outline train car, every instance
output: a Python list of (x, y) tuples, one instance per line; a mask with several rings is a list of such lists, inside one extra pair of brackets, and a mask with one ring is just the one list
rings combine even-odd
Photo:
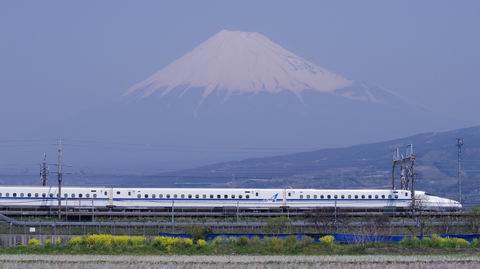
[[(60, 201), (62, 207), (83, 208), (120, 208), (130, 209), (167, 208), (228, 208), (235, 207), (244, 209), (263, 209), (286, 208), (306, 209), (327, 208), (373, 209), (390, 208), (408, 209), (412, 207), (412, 193), (407, 190), (345, 189), (269, 189), (243, 188), (124, 188), (102, 187), (62, 187), (60, 196), (57, 187), (21, 186), (1, 186), (0, 191), (0, 207), (6, 208), (15, 207), (29, 208), (52, 207), (57, 207)], [(420, 210), (433, 210), (440, 211), (461, 209), (462, 205), (456, 201), (432, 195), (422, 191), (415, 191), (416, 208)]]

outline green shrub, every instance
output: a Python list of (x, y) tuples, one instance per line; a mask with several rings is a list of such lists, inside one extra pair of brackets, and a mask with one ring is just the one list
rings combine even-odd
[(69, 245), (67, 246), (74, 247), (78, 247), (82, 245), (83, 245), (84, 241), (82, 237), (80, 236), (75, 236), (71, 238), (70, 239), (67, 244)]
[(198, 248), (202, 248), (206, 247), (207, 243), (204, 239), (201, 239), (197, 240), (196, 244)]
[(145, 245), (146, 243), (146, 238), (143, 236), (130, 236), (128, 242), (129, 245), (135, 247), (140, 247)]
[(189, 247), (193, 246), (193, 240), (189, 238), (185, 238), (187, 239), (184, 239), (179, 242), (181, 242), (180, 246), (181, 245), (184, 247)]
[(297, 248), (299, 244), (298, 243), (296, 236), (292, 235), (289, 235), (285, 240), (285, 244), (287, 249), (293, 250)]
[(193, 245), (193, 240), (189, 238), (176, 238), (172, 237), (158, 236), (159, 237), (155, 237), (152, 244), (156, 247), (161, 249), (170, 250), (174, 247), (179, 248), (185, 248), (192, 247)]
[(465, 240), (460, 238), (443, 238), (437, 235), (432, 235), (431, 239), (432, 241), (432, 246), (438, 248), (464, 248), (469, 246), (469, 242)]
[(249, 243), (249, 239), (247, 237), (243, 236), (244, 237), (240, 237), (237, 241), (236, 243), (240, 246), (247, 246)]
[(404, 237), (399, 243), (401, 247), (408, 248), (417, 248), (421, 247), (421, 241), (418, 237), (414, 236), (412, 237)]
[(262, 240), (257, 236), (255, 236), (249, 240), (249, 244), (252, 246), (259, 246), (262, 242)]
[(217, 246), (225, 244), (227, 241), (222, 237), (215, 237), (212, 241), (212, 245)]
[(212, 232), (211, 228), (200, 225), (192, 225), (194, 226), (190, 226), (186, 229), (189, 234), (191, 234), (192, 237), (194, 241), (196, 241), (200, 239), (204, 239), (205, 241), (207, 234), (208, 234)]
[(467, 248), (469, 246), (469, 242), (467, 240), (460, 238), (450, 238), (451, 241), (453, 246), (456, 248)]
[(111, 243), (113, 247), (118, 248), (126, 248), (129, 246), (130, 242), (130, 237), (128, 236), (116, 236), (111, 238)]
[(309, 246), (310, 245), (314, 242), (314, 239), (311, 237), (307, 236), (303, 236), (302, 240), (299, 241), (298, 244), (300, 248), (304, 248)]
[(409, 237), (404, 238), (400, 243), (401, 246), (405, 248), (465, 248), (469, 246), (468, 241), (460, 238), (444, 238), (437, 235), (432, 235), (430, 238), (426, 237), (421, 240), (416, 237)]
[(322, 245), (330, 247), (334, 245), (335, 238), (333, 236), (329, 235), (325, 236), (324, 236), (320, 238), (320, 242)]
[(87, 247), (91, 248), (107, 250), (111, 249), (113, 245), (113, 237), (112, 235), (104, 234), (95, 234), (91, 235), (87, 235), (84, 239), (87, 246)]
[(273, 237), (267, 240), (269, 248), (276, 253), (283, 252), (284, 250), (284, 242), (282, 239), (275, 237)]
[(41, 244), (40, 240), (33, 238), (31, 239), (29, 239), (28, 242), (28, 246), (31, 247), (36, 248), (40, 246)]
[(470, 246), (473, 248), (479, 248), (480, 246), (480, 240), (478, 239), (474, 239), (471, 244)]

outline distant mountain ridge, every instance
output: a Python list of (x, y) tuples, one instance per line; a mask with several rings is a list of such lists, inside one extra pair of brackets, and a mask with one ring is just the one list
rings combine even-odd
[(480, 202), (477, 194), (480, 192), (480, 168), (480, 126), (451, 131), (435, 133), (426, 133), (399, 139), (376, 143), (340, 148), (332, 148), (271, 157), (246, 159), (241, 161), (220, 163), (177, 172), (173, 174), (180, 181), (195, 182), (195, 178), (199, 177), (200, 182), (206, 178), (212, 179), (212, 184), (224, 186), (301, 187), (330, 188), (390, 188), (391, 166), (393, 151), (397, 146), (403, 149), (409, 144), (414, 144), (417, 156), (416, 168), (417, 174), (417, 188), (456, 198), (457, 192), (457, 162), (455, 142), (457, 137), (463, 137), (465, 141), (462, 158), (464, 174), (463, 186), (466, 201), (472, 203)]

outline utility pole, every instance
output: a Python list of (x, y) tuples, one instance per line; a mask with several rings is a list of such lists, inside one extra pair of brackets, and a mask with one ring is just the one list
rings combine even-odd
[(61, 218), (61, 189), (63, 178), (63, 148), (62, 141), (61, 138), (58, 142), (58, 147), (57, 151), (58, 155), (57, 172), (58, 184), (58, 190), (57, 194), (58, 200), (58, 216), (60, 220)]
[[(411, 190), (410, 188), (411, 193), (412, 207), (413, 213), (415, 210), (416, 203), (415, 196), (415, 179), (416, 175), (415, 170), (415, 166), (416, 154), (415, 156), (413, 144), (409, 144), (409, 151), (407, 154), (407, 156), (410, 162), (410, 166), (408, 169), (408, 173), (411, 183), (410, 181), (411, 186), (410, 184)], [(407, 183), (407, 190), (408, 188), (408, 181)]]
[(396, 148), (393, 155), (392, 162), (392, 175), (391, 180), (392, 186), (392, 190), (395, 190), (395, 168), (399, 163), (401, 160), (400, 155), (399, 148)]
[(48, 177), (49, 171), (47, 163), (47, 156), (45, 152), (44, 155), (43, 161), (40, 167), (40, 174), (42, 185), (42, 186), (46, 186), (48, 182)]
[(464, 202), (463, 201), (462, 193), (462, 183), (461, 179), (462, 175), (461, 158), (462, 152), (462, 146), (464, 145), (464, 141), (462, 137), (458, 137), (457, 140), (456, 147), (457, 145), (457, 177), (458, 197), (460, 203)]
[(416, 177), (414, 164), (415, 165), (416, 156), (414, 150), (413, 144), (411, 144), (406, 148), (405, 155), (401, 154), (399, 148), (396, 148), (393, 155), (392, 168), (392, 190), (395, 190), (395, 170), (396, 166), (400, 167), (401, 180), (400, 185), (400, 190), (410, 190), (411, 194), (412, 204), (412, 208), (414, 211), (415, 203), (415, 177)]

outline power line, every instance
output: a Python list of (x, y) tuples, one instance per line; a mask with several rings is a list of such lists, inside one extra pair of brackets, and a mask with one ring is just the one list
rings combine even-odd
[(457, 179), (459, 202), (462, 203), (462, 191), (461, 172), (461, 162), (462, 148), (464, 144), (464, 141), (462, 137), (458, 137), (457, 140), (456, 147), (457, 145), (457, 160), (458, 164)]

